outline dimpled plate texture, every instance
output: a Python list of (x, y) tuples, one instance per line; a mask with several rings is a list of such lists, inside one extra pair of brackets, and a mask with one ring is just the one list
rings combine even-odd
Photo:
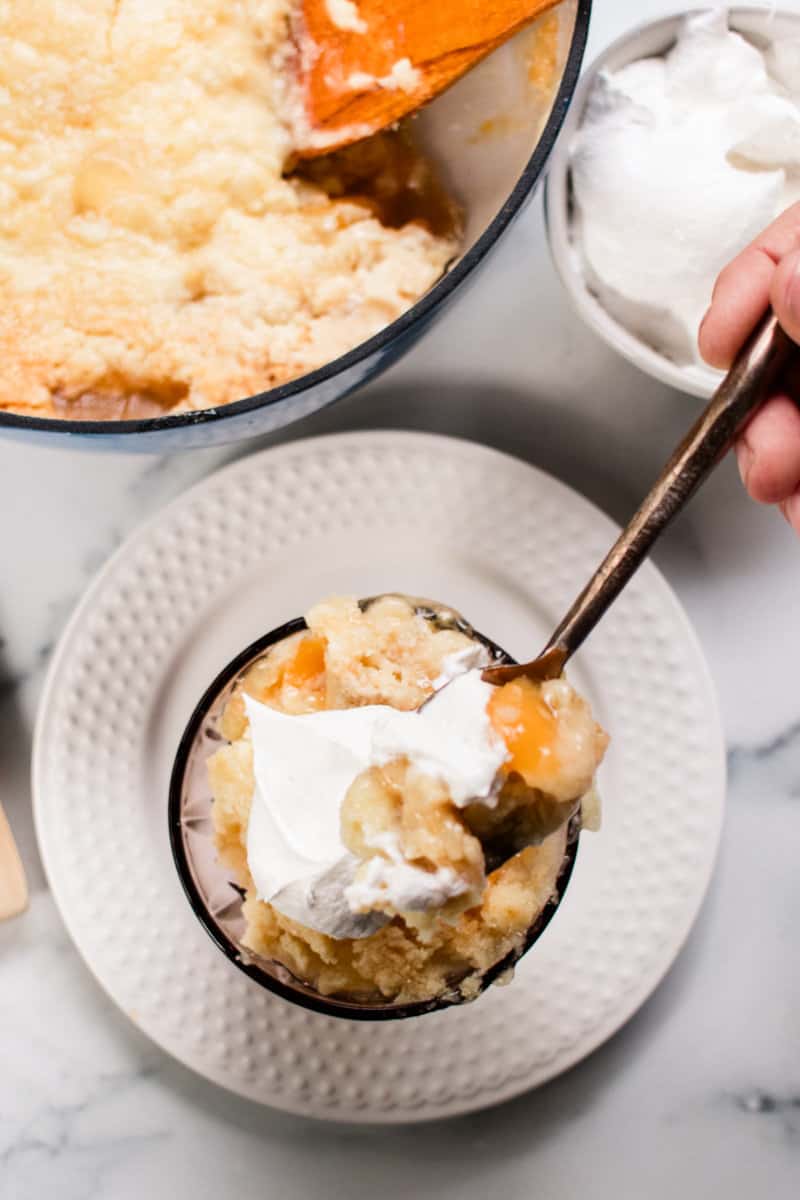
[(476, 1110), (541, 1083), (581, 1059), (619, 1027), (655, 988), (687, 935), (707, 885), (717, 848), (724, 790), (724, 757), (715, 697), (699, 647), (681, 608), (658, 572), (647, 563), (577, 657), (572, 675), (614, 740), (600, 775), (605, 827), (583, 835), (572, 882), (556, 917), (508, 987), (496, 987), (471, 1005), (402, 1022), (352, 1023), (307, 1012), (262, 990), (220, 954), (192, 914), (175, 874), (168, 845), (166, 806), (170, 764), (186, 721), (208, 681), (245, 645), (328, 593), (400, 590), (450, 603), (517, 657), (535, 652), (611, 542), (615, 526), (584, 499), (538, 470), (478, 445), (425, 435), (392, 432), (345, 434), (281, 446), (240, 461), (199, 484), (135, 533), (109, 562), (73, 616), (52, 663), (38, 722), (34, 755), (35, 811), (39, 841), (52, 889), (72, 936), (96, 978), (136, 1025), (184, 1064), (238, 1093), (289, 1111), (338, 1120), (412, 1121)]

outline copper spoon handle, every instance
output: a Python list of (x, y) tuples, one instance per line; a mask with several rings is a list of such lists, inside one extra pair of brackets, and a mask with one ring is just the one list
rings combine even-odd
[(766, 398), (770, 387), (796, 348), (770, 312), (745, 345), (702, 415), (673, 453), (650, 492), (554, 632), (538, 659), (527, 667), (491, 668), (483, 673), (487, 682), (500, 683), (523, 673), (545, 679), (554, 677), (588, 636), (644, 560), (657, 538), (678, 514), (729, 449), (751, 415)]

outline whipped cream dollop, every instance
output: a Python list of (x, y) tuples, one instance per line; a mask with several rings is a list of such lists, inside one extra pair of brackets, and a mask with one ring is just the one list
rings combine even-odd
[(346, 887), (345, 901), (353, 912), (368, 913), (379, 902), (389, 897), (394, 908), (404, 912), (419, 912), (441, 907), (464, 892), (466, 884), (454, 869), (442, 866), (433, 872), (416, 867), (404, 858), (397, 835), (393, 833), (384, 833), (374, 838), (374, 848), (383, 851), (386, 857), (375, 856), (368, 861), (357, 879)]
[(388, 901), (401, 911), (423, 911), (440, 906), (469, 887), (453, 871), (426, 872), (403, 859), (397, 840), (374, 846), (383, 853), (354, 884), (359, 861), (343, 845), (340, 833), (340, 807), (351, 784), (362, 771), (405, 757), (426, 774), (443, 781), (457, 807), (474, 802), (494, 803), (498, 773), (509, 752), (492, 727), (486, 707), (493, 688), (482, 681), (479, 667), (463, 668), (476, 657), (465, 653), (443, 663), (443, 677), (456, 673), (418, 712), (403, 712), (382, 704), (292, 716), (244, 696), (253, 749), (255, 783), (247, 835), (247, 860), (259, 898), (307, 926), (335, 937), (365, 937), (388, 919), (382, 913), (367, 911), (371, 898)]
[(719, 271), (788, 205), (800, 199), (800, 38), (784, 38), (763, 50), (729, 29), (726, 10), (719, 9), (686, 18), (674, 47), (665, 57), (640, 60), (616, 72), (601, 72), (594, 86), (571, 155), (574, 206), (574, 239), (589, 286), (609, 313), (649, 345), (680, 364), (698, 363), (697, 334)]

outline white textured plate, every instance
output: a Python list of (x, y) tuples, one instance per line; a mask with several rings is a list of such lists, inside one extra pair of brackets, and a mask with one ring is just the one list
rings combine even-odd
[(38, 723), (34, 756), (35, 811), (40, 846), (55, 897), (78, 948), (102, 985), (137, 1025), (187, 1066), (241, 1094), (290, 1111), (341, 1120), (418, 1121), (476, 1109), (541, 1083), (582, 1058), (618, 1028), (651, 992), (677, 953), (697, 912), (716, 854), (724, 790), (724, 757), (715, 697), (702, 656), (684, 613), (656, 569), (646, 564), (580, 654), (572, 674), (614, 739), (600, 778), (606, 811), (603, 832), (583, 835), (573, 880), (554, 921), (518, 970), (515, 982), (457, 1010), (381, 1025), (346, 1022), (310, 1013), (263, 991), (222, 956), (196, 921), (181, 891), (170, 857), (166, 811), (168, 778), (178, 738), (202, 690), (224, 664), (247, 643), (329, 593), (401, 590), (450, 603), (517, 656), (535, 652), (612, 540), (614, 525), (573, 491), (527, 465), (477, 445), (410, 433), (357, 433), (295, 443), (252, 456), (208, 478), (139, 530), (111, 560), (74, 614), (52, 663)]

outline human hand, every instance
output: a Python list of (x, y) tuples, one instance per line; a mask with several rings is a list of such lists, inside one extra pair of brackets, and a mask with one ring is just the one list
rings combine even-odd
[[(699, 346), (703, 358), (713, 367), (727, 368), (770, 304), (783, 328), (795, 342), (800, 343), (800, 203), (787, 210), (722, 271), (716, 283), (711, 305), (700, 327)], [(797, 364), (784, 375), (774, 393), (748, 424), (736, 444), (737, 459), (744, 484), (753, 500), (778, 506), (788, 522), (800, 533), (800, 355)]]

